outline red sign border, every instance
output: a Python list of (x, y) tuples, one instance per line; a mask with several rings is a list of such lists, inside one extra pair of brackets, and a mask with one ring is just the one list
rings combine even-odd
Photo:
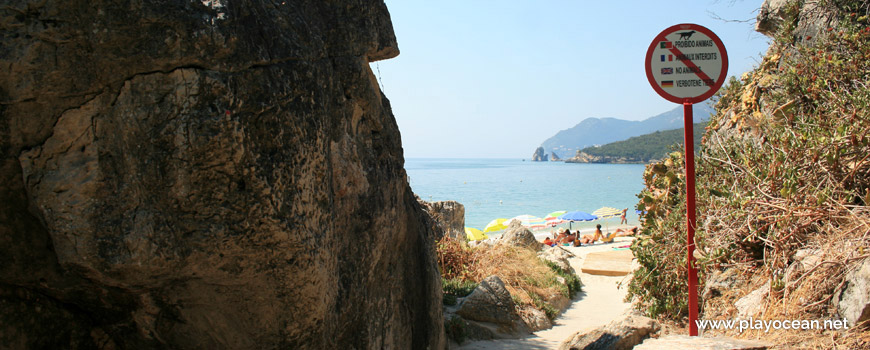
[[(647, 51), (645, 61), (645, 69), (648, 80), (653, 89), (662, 97), (669, 101), (680, 104), (689, 103), (694, 104), (706, 100), (715, 94), (721, 87), (727, 78), (728, 62), (727, 52), (723, 43), (719, 37), (707, 28), (700, 25), (688, 23), (684, 23), (669, 27), (661, 32), (654, 38)], [(695, 97), (677, 97), (669, 94), (662, 88), (657, 83), (653, 76), (651, 66), (653, 53), (659, 42), (664, 41), (666, 36), (678, 30), (694, 30), (702, 33), (708, 36), (714, 43), (719, 48), (722, 59), (722, 68), (719, 76), (710, 90), (703, 94)]]

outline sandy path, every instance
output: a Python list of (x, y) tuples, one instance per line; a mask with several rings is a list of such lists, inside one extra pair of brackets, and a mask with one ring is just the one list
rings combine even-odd
[(626, 277), (616, 277), (592, 275), (580, 273), (583, 261), (588, 253), (593, 252), (611, 250), (615, 247), (627, 244), (632, 239), (620, 237), (615, 243), (578, 247), (563, 247), (578, 256), (569, 260), (570, 264), (578, 273), (584, 285), (582, 292), (577, 294), (568, 309), (554, 321), (555, 325), (550, 329), (539, 331), (524, 339), (509, 339), (467, 342), (457, 349), (557, 349), (561, 342), (578, 331), (594, 328), (607, 323), (621, 315), (629, 308), (630, 304), (623, 302), (626, 292), (625, 287), (617, 289), (617, 284), (622, 281), (627, 281)]

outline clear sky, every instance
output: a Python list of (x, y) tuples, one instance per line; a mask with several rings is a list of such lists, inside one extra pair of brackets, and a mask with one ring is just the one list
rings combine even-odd
[[(488, 1), (482, 0), (386, 0), (401, 53), (395, 58), (370, 64), (391, 103), (401, 132), (405, 157), (484, 158), (530, 158), (536, 147), (558, 131), (572, 127), (587, 117), (611, 117), (630, 120), (641, 120), (677, 107), (655, 93), (645, 77), (644, 56), (653, 38), (669, 26), (681, 23), (695, 23), (709, 28), (722, 39), (729, 55), (729, 75), (739, 75), (757, 65), (768, 46), (769, 39), (753, 30), (756, 16), (762, 0), (607, 1), (517, 0)], [(728, 22), (721, 19), (742, 20), (750, 22)]]

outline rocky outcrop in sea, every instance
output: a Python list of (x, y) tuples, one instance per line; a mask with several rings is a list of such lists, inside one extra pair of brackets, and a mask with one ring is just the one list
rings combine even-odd
[(388, 101), (379, 89), (368, 63), (397, 56), (398, 48), (387, 9), (382, 1), (163, 1), (7, 1), (0, 11), (4, 34), (0, 42), (0, 199), (0, 344), (21, 348), (104, 349), (251, 349), (274, 348), (440, 349), (445, 347), (439, 275), (432, 246), (434, 233), (407, 183), (398, 128)]
[(545, 152), (543, 148), (544, 147), (538, 147), (534, 153), (532, 157), (532, 161), (548, 161), (548, 156)]

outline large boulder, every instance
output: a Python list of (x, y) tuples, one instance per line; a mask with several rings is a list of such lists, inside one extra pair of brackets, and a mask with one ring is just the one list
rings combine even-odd
[(444, 201), (428, 202), (421, 200), (418, 196), (418, 201), (424, 209), (430, 216), (434, 225), (433, 229), (436, 233), (436, 239), (439, 239), (445, 235), (454, 239), (467, 240), (466, 234), (464, 230), (465, 224), (465, 211), (464, 207), (461, 203), (454, 201)]
[(0, 344), (17, 348), (188, 348), (245, 349), (278, 348), (436, 349), (445, 347), (439, 277), (432, 247), (434, 233), (407, 183), (398, 126), (368, 64), (399, 54), (386, 5), (381, 1), (244, 1), (6, 0), (0, 10), (3, 34), (0, 38), (0, 262)]
[(870, 258), (867, 258), (846, 276), (846, 283), (844, 288), (835, 301), (838, 312), (842, 316), (849, 322), (848, 325), (852, 326), (864, 321), (870, 319)]
[(456, 313), (468, 320), (490, 323), (497, 325), (498, 332), (507, 335), (520, 335), (529, 332), (519, 314), (516, 305), (501, 279), (494, 275), (484, 279), (472, 293), (465, 298)]
[(569, 338), (562, 342), (559, 348), (561, 350), (628, 350), (641, 343), (653, 333), (658, 332), (661, 328), (658, 322), (652, 319), (642, 316), (627, 313), (624, 317), (617, 319), (606, 325), (600, 327), (588, 332), (577, 332)]
[(554, 263), (564, 271), (576, 274), (576, 272), (570, 264), (569, 259), (575, 255), (558, 245), (557, 245), (552, 247), (543, 246), (543, 250), (538, 253), (538, 257), (544, 260)]
[(516, 221), (514, 219), (499, 239), (498, 244), (506, 245), (530, 249), (537, 252), (542, 249), (543, 244), (537, 241), (534, 235), (526, 228), (522, 226)]

